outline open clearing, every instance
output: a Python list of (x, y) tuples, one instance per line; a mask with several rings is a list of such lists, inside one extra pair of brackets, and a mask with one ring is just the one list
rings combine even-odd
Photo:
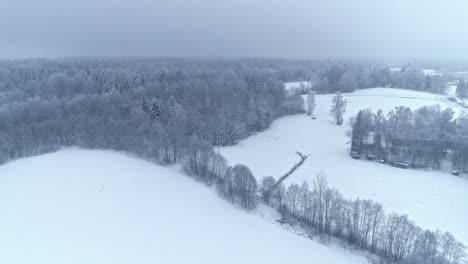
[(36, 157), (23, 159), (0, 166), (0, 263), (28, 264), (33, 263), (62, 264), (79, 264), (162, 263), (166, 264), (195, 263), (313, 263), (367, 263), (364, 257), (335, 246), (326, 246), (288, 231), (274, 222), (263, 219), (255, 213), (248, 213), (219, 198), (214, 191), (177, 172), (175, 168), (166, 168), (118, 153), (105, 151), (66, 150)]

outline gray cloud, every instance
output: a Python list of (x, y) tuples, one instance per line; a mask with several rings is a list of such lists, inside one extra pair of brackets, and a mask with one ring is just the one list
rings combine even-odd
[(317, 58), (362, 58), (409, 59), (423, 58), (468, 59), (468, 2), (463, 0), (440, 1), (436, 0), (296, 0), (192, 0), (97, 0), (68, 1), (64, 0), (0, 0), (0, 58), (75, 56), (129, 56), (133, 55), (214, 56), (235, 56)]

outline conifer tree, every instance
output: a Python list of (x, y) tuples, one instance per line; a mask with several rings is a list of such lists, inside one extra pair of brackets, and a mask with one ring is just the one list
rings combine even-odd
[(464, 80), (460, 80), (458, 83), (456, 91), (457, 98), (458, 96), (460, 99), (464, 99), (468, 97), (468, 91), (467, 86)]
[(161, 104), (158, 99), (154, 98), (152, 102), (150, 112), (150, 118), (153, 120), (160, 118), (163, 115), (164, 111)]
[(362, 148), (364, 132), (363, 129), (362, 111), (360, 110), (358, 113), (354, 123), (352, 127), (352, 135), (351, 150), (360, 153), (362, 152)]

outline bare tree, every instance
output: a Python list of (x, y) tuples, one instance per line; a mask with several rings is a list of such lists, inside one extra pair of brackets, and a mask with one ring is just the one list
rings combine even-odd
[(300, 199), (300, 187), (296, 184), (291, 184), (288, 188), (286, 194), (286, 199), (287, 205), (293, 217), (296, 217), (298, 214), (298, 207)]
[(324, 200), (325, 192), (327, 191), (328, 187), (328, 183), (325, 174), (321, 171), (320, 174), (316, 176), (315, 180), (314, 181), (314, 189), (316, 193), (317, 205), (317, 222), (318, 230), (319, 232), (323, 232), (324, 226)]
[(270, 199), (269, 194), (270, 190), (275, 184), (276, 181), (275, 180), (272, 176), (264, 176), (262, 179), (260, 186), (260, 193), (262, 197), (262, 199), (265, 203), (270, 204)]
[(234, 192), (238, 197), (240, 201), (241, 206), (247, 209), (251, 209), (255, 208), (256, 204), (256, 199), (257, 183), (252, 173), (248, 167), (242, 164), (238, 164), (233, 167)]

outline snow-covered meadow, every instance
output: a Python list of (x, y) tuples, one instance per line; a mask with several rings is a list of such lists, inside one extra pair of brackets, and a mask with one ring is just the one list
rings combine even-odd
[(368, 263), (363, 256), (344, 250), (337, 246), (326, 246), (287, 230), (263, 213), (265, 220), (256, 213), (248, 213), (219, 198), (214, 191), (177, 172), (177, 168), (164, 168), (145, 161), (114, 152), (101, 151), (66, 150), (50, 154), (19, 160), (0, 166), (0, 263), (23, 264), (27, 263), (70, 264), (97, 263), (101, 264), (144, 263), (294, 263)]
[[(316, 121), (305, 114), (285, 117), (275, 121), (270, 129), (242, 141), (237, 145), (220, 149), (221, 153), (226, 157), (231, 164), (240, 163), (249, 165), (258, 180), (267, 175), (279, 177), (289, 169), (299, 159), (294, 152), (299, 151), (310, 156), (306, 163), (287, 180), (287, 184), (293, 182), (300, 183), (305, 180), (311, 183), (315, 175), (322, 171), (326, 174), (330, 185), (337, 188), (348, 198), (370, 198), (383, 204), (387, 210), (408, 215), (422, 227), (449, 231), (463, 243), (468, 244), (468, 212), (465, 205), (468, 200), (468, 180), (453, 176), (446, 172), (417, 170), (410, 169), (405, 170), (374, 162), (350, 159), (348, 152), (349, 139), (346, 135), (349, 126), (335, 126), (329, 114), (332, 95), (317, 95)], [(369, 108), (375, 110), (382, 109), (385, 113), (397, 106), (402, 105), (417, 108), (426, 105), (439, 104), (442, 108), (451, 107), (458, 114), (462, 112), (463, 108), (449, 100), (444, 96), (421, 92), (388, 88), (372, 88), (344, 95), (348, 102), (345, 119), (355, 115), (360, 109)]]
[[(447, 96), (418, 91), (390, 88), (371, 88), (367, 89), (358, 90), (352, 93), (344, 94), (344, 96), (348, 101), (345, 115), (345, 119), (356, 115), (358, 111), (367, 108), (371, 108), (374, 112), (381, 108), (385, 114), (397, 106), (407, 106), (413, 109), (416, 109), (423, 106), (434, 105), (439, 105), (443, 108), (452, 108), (457, 115), (466, 110), (456, 103), (450, 101)], [(334, 95), (333, 94), (317, 95), (317, 115), (323, 116), (324, 118), (328, 118), (329, 110), (331, 106), (331, 100)]]

